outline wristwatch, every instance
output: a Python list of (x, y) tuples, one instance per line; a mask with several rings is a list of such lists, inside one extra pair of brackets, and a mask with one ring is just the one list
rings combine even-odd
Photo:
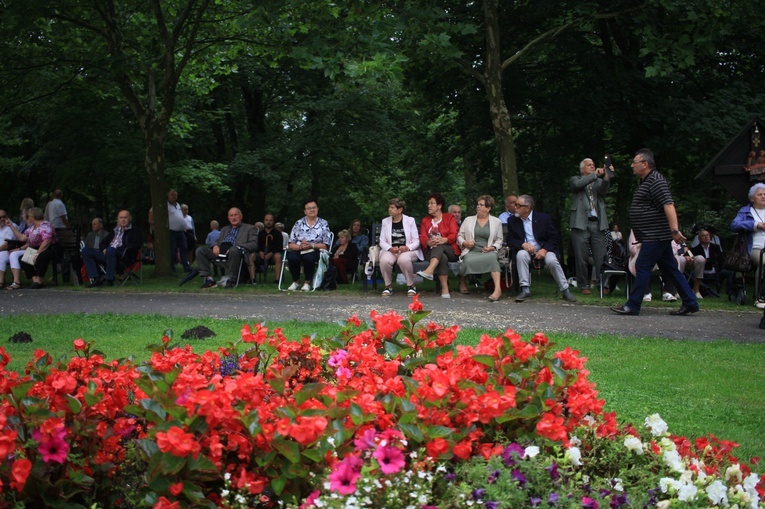
[(679, 230), (675, 229), (671, 231), (672, 235), (679, 234), (680, 232)]

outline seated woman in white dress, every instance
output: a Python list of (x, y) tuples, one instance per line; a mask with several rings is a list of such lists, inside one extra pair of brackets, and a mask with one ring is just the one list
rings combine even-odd
[(465, 294), (469, 293), (466, 283), (466, 275), (471, 274), (477, 274), (490, 273), (494, 284), (494, 292), (487, 298), (493, 302), (497, 302), (501, 296), (500, 275), (501, 270), (497, 256), (497, 251), (501, 248), (503, 241), (503, 234), (502, 225), (499, 219), (490, 214), (495, 204), (494, 199), (488, 195), (482, 195), (477, 200), (476, 215), (468, 217), (463, 221), (458, 234), (457, 242), (461, 249), (460, 282), (460, 293)]

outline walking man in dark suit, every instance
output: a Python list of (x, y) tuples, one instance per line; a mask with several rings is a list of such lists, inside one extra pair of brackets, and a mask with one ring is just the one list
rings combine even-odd
[(515, 302), (522, 302), (531, 296), (530, 287), (530, 264), (544, 260), (564, 299), (574, 303), (576, 299), (571, 292), (557, 254), (559, 247), (559, 234), (553, 223), (550, 215), (542, 212), (533, 211), (534, 199), (527, 195), (522, 195), (517, 200), (516, 205), (519, 217), (511, 216), (508, 220), (508, 229), (506, 242), (511, 249), (517, 250), (516, 261), (521, 291), (515, 298)]
[(580, 175), (571, 177), (569, 183), (572, 192), (570, 222), (572, 241), (576, 264), (576, 275), (577, 285), (582, 294), (590, 294), (590, 274), (588, 262), (591, 251), (596, 274), (595, 283), (599, 284), (601, 266), (606, 252), (605, 235), (608, 230), (608, 223), (604, 199), (610, 187), (610, 175), (604, 168), (596, 168), (592, 159), (587, 158), (580, 162)]

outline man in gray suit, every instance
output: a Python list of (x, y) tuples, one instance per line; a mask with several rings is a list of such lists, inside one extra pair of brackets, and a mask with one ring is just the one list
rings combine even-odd
[(608, 230), (608, 223), (604, 199), (610, 187), (610, 174), (603, 168), (596, 168), (592, 159), (587, 158), (580, 162), (580, 176), (570, 177), (570, 187), (572, 192), (570, 222), (571, 233), (576, 265), (576, 273), (577, 285), (582, 294), (590, 294), (590, 277), (588, 267), (588, 260), (591, 251), (593, 258), (594, 264), (597, 275), (595, 284), (599, 284), (600, 274), (600, 266), (605, 255), (605, 234)]
[(214, 259), (226, 260), (228, 280), (225, 288), (233, 288), (238, 277), (238, 272), (242, 255), (240, 248), (246, 251), (245, 255), (247, 264), (251, 263), (249, 253), (257, 251), (258, 241), (258, 230), (254, 225), (242, 223), (243, 216), (241, 210), (237, 208), (231, 208), (228, 213), (229, 225), (222, 228), (218, 238), (211, 248), (206, 245), (201, 246), (195, 251), (200, 275), (205, 279), (202, 288), (211, 288), (218, 285), (211, 275), (211, 264)]

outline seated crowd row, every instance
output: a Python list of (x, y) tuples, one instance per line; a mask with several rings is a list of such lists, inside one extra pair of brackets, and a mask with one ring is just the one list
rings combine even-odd
[[(433, 192), (427, 200), (428, 215), (417, 224), (414, 218), (404, 214), (406, 203), (397, 197), (389, 201), (388, 216), (382, 220), (379, 235), (379, 253), (376, 257), (385, 285), (382, 296), (392, 296), (394, 266), (398, 266), (406, 282), (408, 295), (416, 295), (415, 274), (426, 280), (438, 279), (442, 298), (450, 298), (448, 283), (449, 263), (459, 262), (459, 293), (469, 293), (466, 277), (472, 274), (490, 274), (493, 284), (488, 299), (494, 303), (501, 297), (499, 250), (507, 245), (514, 254), (520, 291), (514, 300), (521, 302), (531, 296), (531, 266), (547, 265), (563, 299), (575, 301), (559, 258), (560, 237), (549, 214), (534, 211), (534, 199), (529, 195), (509, 196), (505, 201), (505, 211), (498, 217), (491, 215), (496, 203), (490, 195), (481, 195), (476, 201), (476, 214), (461, 221), (459, 215), (444, 211), (446, 203), (442, 195)], [(218, 286), (213, 277), (217, 264), (226, 267), (226, 286), (234, 286), (240, 266), (247, 266), (253, 279), (256, 266), (266, 270), (272, 264), (280, 274), (283, 252), (292, 282), (288, 290), (310, 291), (321, 250), (331, 251), (330, 263), (337, 268), (338, 283), (348, 283), (348, 275), (356, 270), (359, 256), (368, 251), (369, 239), (356, 219), (349, 229), (340, 231), (335, 244), (327, 221), (319, 217), (317, 200), (309, 199), (304, 204), (305, 216), (297, 221), (288, 236), (269, 213), (256, 225), (244, 223), (241, 209), (231, 208), (228, 213), (228, 224), (218, 231), (216, 221), (206, 243), (196, 248), (196, 259), (203, 288)], [(9, 289), (19, 289), (22, 268), (33, 282), (31, 288), (40, 288), (57, 241), (56, 230), (45, 218), (42, 210), (34, 207), (25, 210), (18, 227), (0, 210), (0, 263), (0, 286), (4, 281), (6, 266), (10, 264), (14, 280)], [(95, 217), (81, 252), (84, 267), (90, 286), (113, 285), (120, 266), (127, 266), (139, 256), (143, 241), (140, 230), (134, 225), (129, 211), (123, 210), (118, 213), (116, 228), (106, 231), (101, 219)], [(693, 265), (694, 291), (700, 297), (699, 286), (705, 274), (716, 271), (726, 278), (728, 292), (732, 291), (732, 274), (721, 271), (719, 245), (710, 250), (710, 233), (702, 229), (698, 237), (702, 244), (691, 249), (677, 245), (680, 270)], [(765, 185), (760, 188), (749, 199), (765, 198)], [(673, 288), (663, 288), (664, 300), (672, 300)], [(427, 262), (425, 269), (414, 271), (414, 262)], [(23, 257), (28, 248), (36, 250), (35, 257)]]

